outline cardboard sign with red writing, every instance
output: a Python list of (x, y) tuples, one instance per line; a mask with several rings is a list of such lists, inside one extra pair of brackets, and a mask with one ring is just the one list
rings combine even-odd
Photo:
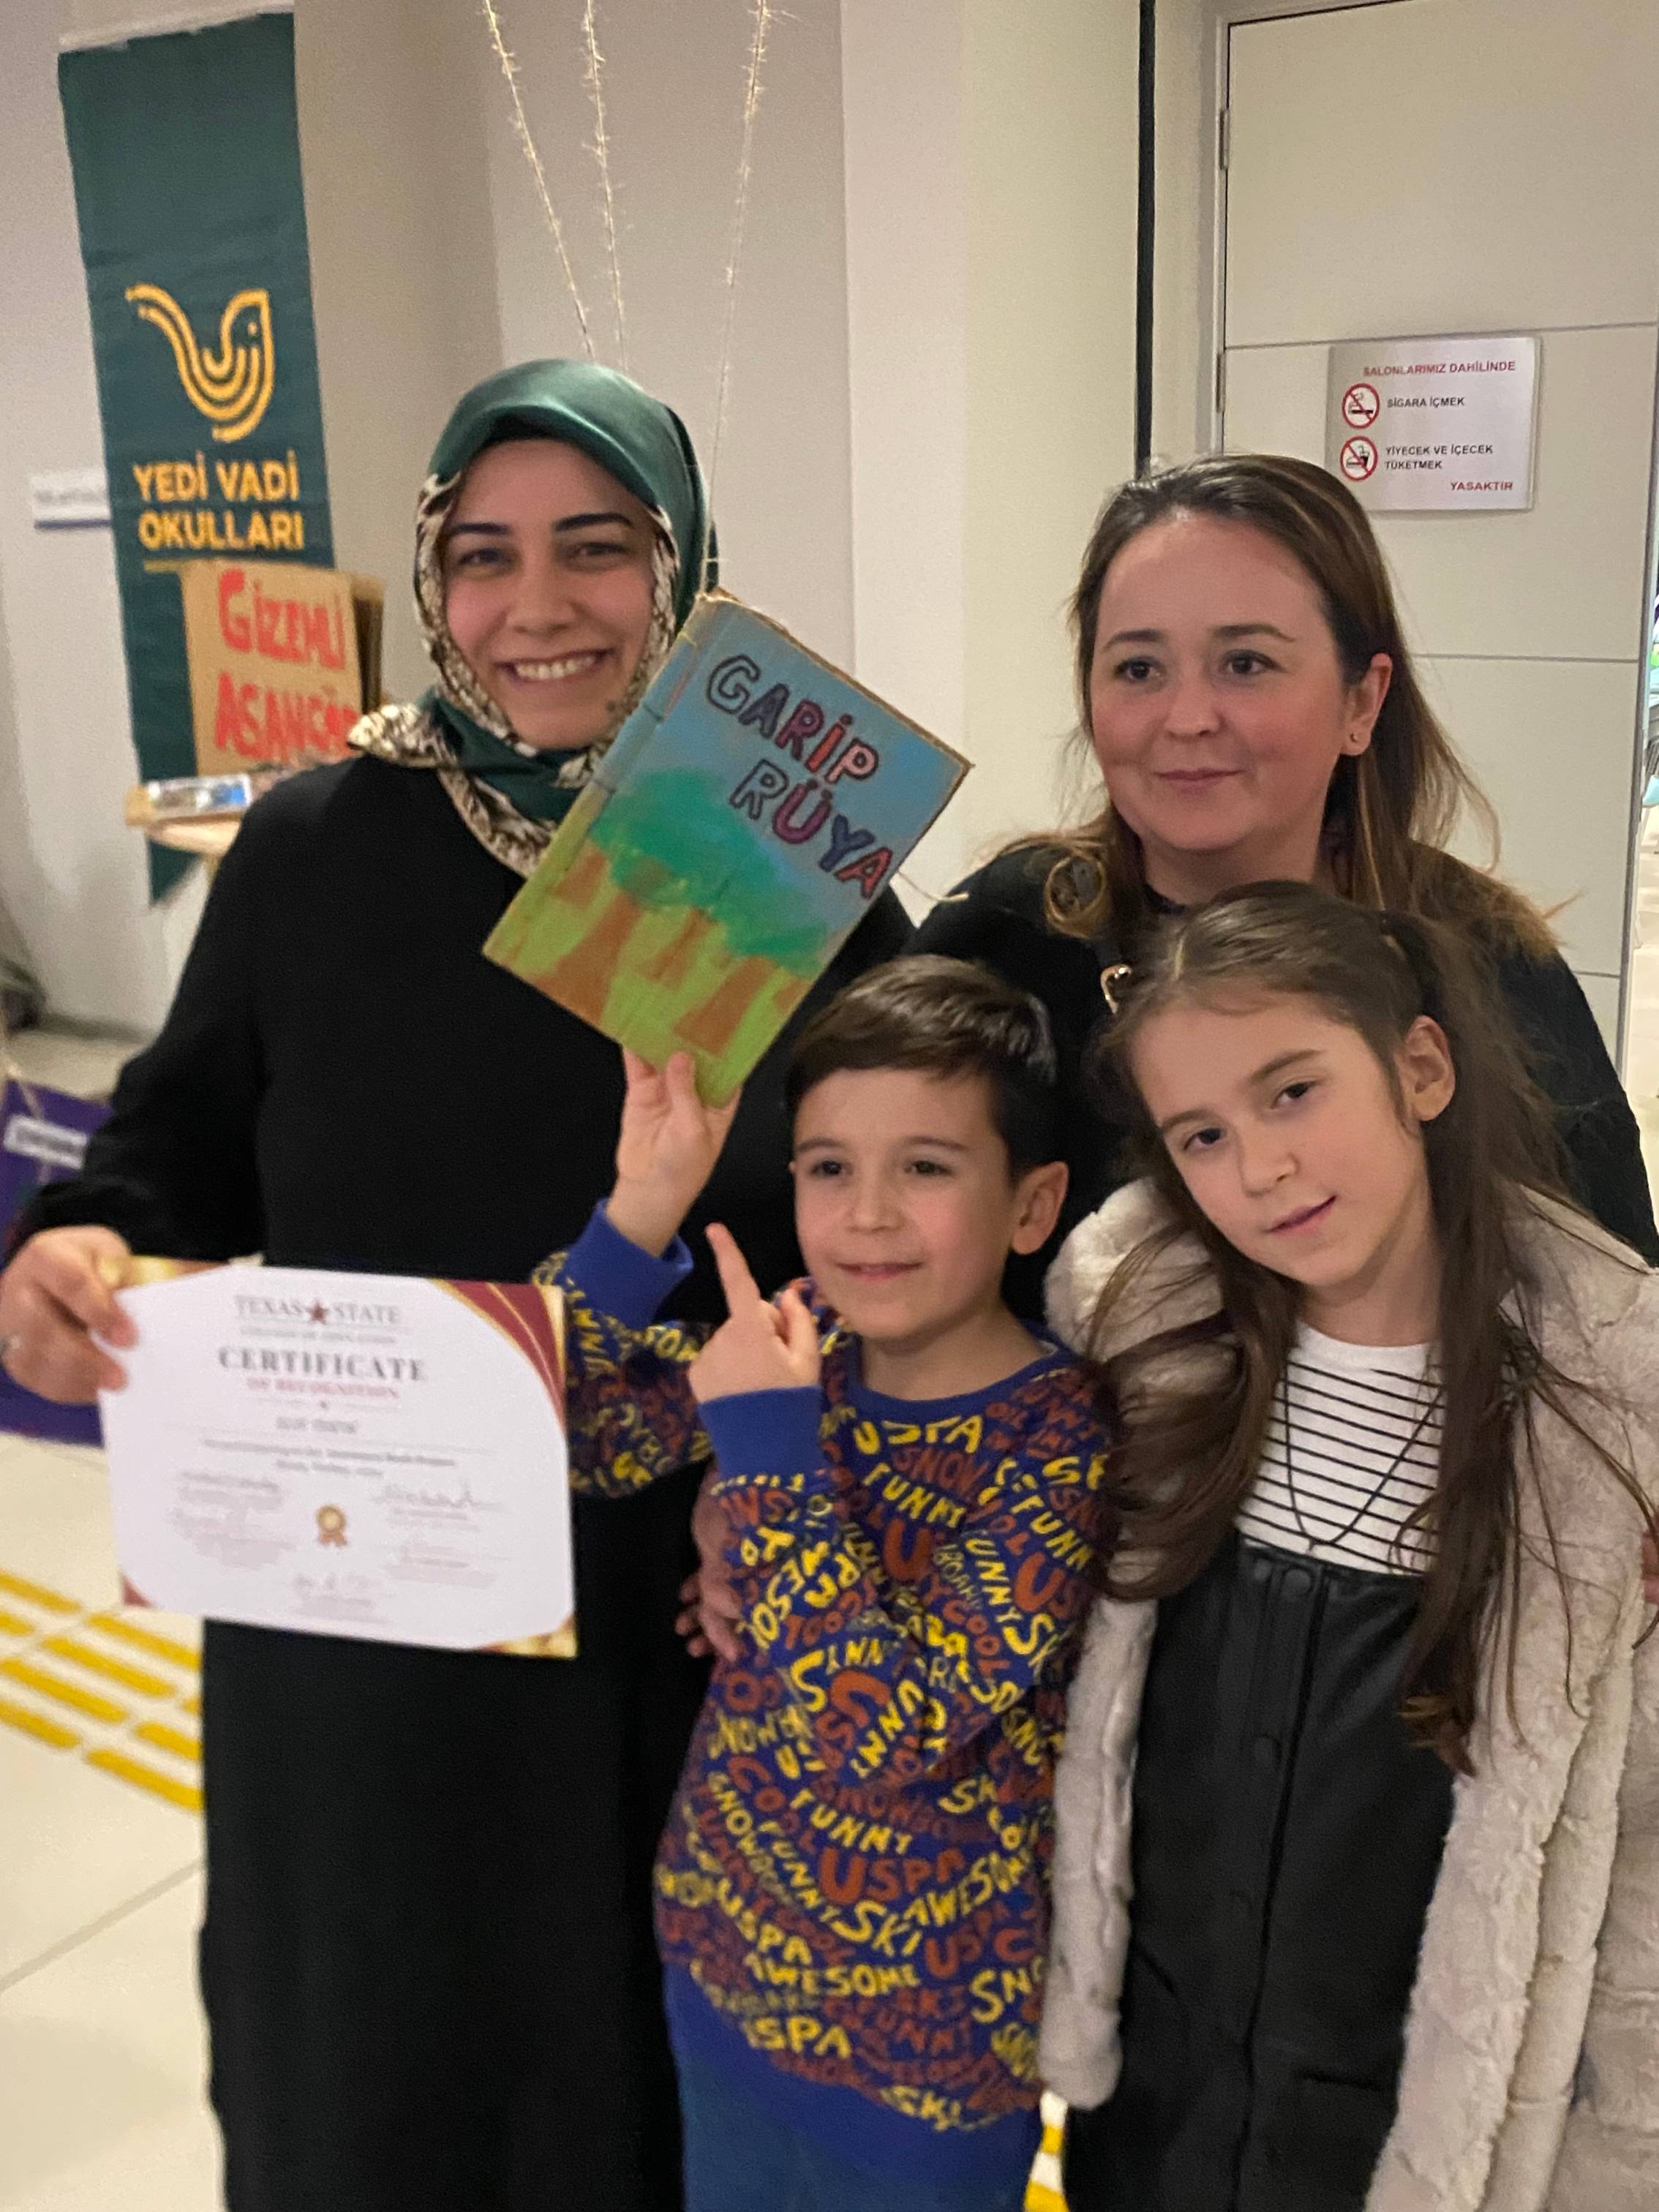
[(204, 561), (182, 563), (180, 572), (198, 771), (221, 776), (258, 762), (289, 765), (343, 757), (347, 734), (362, 711), (364, 693), (351, 574), (289, 562)]

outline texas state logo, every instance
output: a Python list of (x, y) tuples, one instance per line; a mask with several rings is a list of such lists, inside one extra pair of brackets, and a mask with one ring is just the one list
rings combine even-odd
[(270, 295), (264, 289), (240, 290), (229, 301), (219, 319), (217, 351), (204, 349), (184, 310), (168, 292), (157, 286), (142, 283), (127, 288), (125, 296), (139, 317), (160, 329), (172, 347), (181, 385), (191, 404), (211, 422), (214, 440), (228, 442), (244, 438), (260, 422), (271, 398), (274, 379), (274, 352)]

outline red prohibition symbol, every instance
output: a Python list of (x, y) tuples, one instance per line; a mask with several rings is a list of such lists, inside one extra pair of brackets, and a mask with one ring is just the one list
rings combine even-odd
[(1363, 436), (1354, 436), (1346, 441), (1341, 449), (1340, 464), (1343, 475), (1351, 482), (1362, 483), (1370, 477), (1378, 465), (1378, 450), (1371, 440)]
[(1376, 388), (1366, 383), (1362, 382), (1351, 386), (1345, 392), (1341, 405), (1344, 420), (1351, 429), (1365, 430), (1375, 422), (1380, 410), (1380, 398)]

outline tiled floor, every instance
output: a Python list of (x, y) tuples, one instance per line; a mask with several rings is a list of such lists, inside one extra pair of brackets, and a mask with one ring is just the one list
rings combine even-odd
[(193, 1861), (129, 1902), (119, 1916), (0, 1990), (0, 2204), (45, 2212), (210, 2212), (220, 2200), (217, 2142), (201, 2095), (205, 2056), (191, 1986), (189, 1965), (199, 1911), (199, 1878)]
[[(0, 2212), (210, 2212), (220, 2203), (217, 2140), (204, 2097), (206, 2056), (194, 1987), (194, 1936), (200, 1913), (201, 1821), (180, 1798), (194, 1796), (193, 1624), (139, 1615), (143, 1626), (187, 1654), (155, 1653), (112, 1634), (91, 1617), (117, 1595), (101, 1461), (97, 1453), (0, 1435)], [(27, 1079), (87, 1096), (106, 1092), (128, 1045), (36, 1030), (12, 1041), (12, 1059)], [(89, 1760), (111, 1757), (153, 1778), (147, 1788)], [(159, 1733), (164, 1748), (134, 1735), (139, 1728)]]
[[(110, 1602), (115, 1586), (98, 1455), (0, 1436), (0, 1612), (13, 1626), (0, 1629), (0, 2212), (210, 2212), (218, 2203), (218, 2144), (203, 2094), (206, 2056), (194, 1989), (194, 1936), (200, 1911), (200, 1829), (193, 1812), (88, 1762), (88, 1753), (131, 1741), (133, 1726), (167, 1711), (165, 1728), (191, 1731), (187, 1683), (178, 1666), (130, 1649), (124, 1656), (168, 1681), (149, 1698), (50, 1654), (44, 1664), (124, 1707), (118, 1721), (62, 1707), (4, 1669), (28, 1644), (15, 1625), (28, 1620), (40, 1636), (61, 1632), (64, 1619), (17, 1593), (17, 1584), (64, 1595), (88, 1611)], [(1627, 1076), (1656, 1188), (1659, 1184), (1659, 819), (1644, 848)], [(15, 1057), (30, 1079), (91, 1095), (105, 1090), (125, 1048), (33, 1031), (15, 1041)], [(143, 1764), (188, 1779), (188, 1760), (143, 1745)], [(17, 1725), (19, 1706), (75, 1742), (55, 1745)], [(170, 1637), (190, 1638), (187, 1624), (156, 1622)], [(71, 1630), (90, 1645), (101, 1631)]]
[[(194, 1783), (191, 1673), (58, 1611), (48, 1600), (66, 1598), (89, 1613), (115, 1595), (100, 1458), (95, 1452), (0, 1437), (0, 2209), (21, 2212), (208, 2212), (218, 2203), (217, 2145), (203, 2094), (206, 2057), (193, 1984), (193, 1934), (200, 1911), (200, 1818), (184, 1805), (90, 1762), (111, 1755), (185, 1792)], [(192, 1643), (193, 1625), (142, 1615), (167, 1642)], [(179, 1747), (160, 1752), (134, 1738), (134, 1727), (157, 1729)], [(123, 1670), (123, 1680), (63, 1654), (78, 1650)], [(66, 1688), (95, 1710), (61, 1702)]]

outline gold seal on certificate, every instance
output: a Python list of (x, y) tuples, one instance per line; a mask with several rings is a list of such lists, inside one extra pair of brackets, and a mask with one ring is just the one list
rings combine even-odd
[(187, 1272), (141, 1261), (122, 1299), (139, 1330), (125, 1389), (101, 1399), (118, 1547), (128, 1601), (252, 1625), (441, 1647), (568, 1656), (575, 1649), (574, 1575), (563, 1413), (562, 1310), (556, 1293), (540, 1287), (234, 1266)]

